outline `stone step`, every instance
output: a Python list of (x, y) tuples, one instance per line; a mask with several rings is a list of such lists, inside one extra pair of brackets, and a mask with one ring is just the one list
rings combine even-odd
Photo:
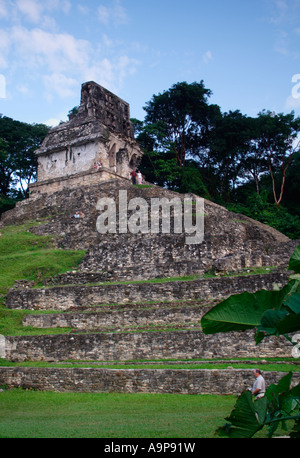
[(81, 313), (56, 313), (50, 314), (28, 315), (23, 318), (23, 325), (42, 329), (49, 328), (70, 328), (82, 331), (91, 331), (122, 330), (128, 328), (136, 327), (148, 329), (155, 328), (164, 328), (172, 326), (178, 328), (189, 326), (200, 326), (201, 317), (210, 310), (211, 306), (196, 305), (176, 306), (173, 302), (173, 306), (165, 307), (156, 303), (156, 307), (144, 304), (144, 308), (135, 308), (133, 305), (124, 309), (107, 307), (104, 306), (93, 311), (88, 311)]
[(233, 294), (237, 294), (247, 291), (251, 293), (261, 289), (272, 290), (276, 284), (281, 287), (288, 283), (289, 272), (275, 272), (270, 274), (201, 278), (194, 280), (185, 280), (158, 282), (109, 283), (96, 285), (76, 285), (58, 286), (46, 288), (13, 288), (7, 294), (6, 307), (14, 309), (49, 310), (65, 311), (85, 309), (89, 306), (93, 306), (101, 304), (122, 304), (147, 301), (163, 301), (172, 302), (178, 300), (205, 301), (217, 299), (221, 300)]
[(55, 335), (20, 336), (6, 336), (2, 344), (2, 358), (13, 361), (121, 361), (144, 360), (179, 359), (246, 358), (252, 357), (263, 358), (277, 357), (286, 358), (292, 358), (292, 346), (283, 336), (277, 337), (273, 336), (256, 345), (254, 338), (254, 331), (222, 333), (213, 335), (206, 335), (200, 330), (182, 330), (178, 331), (168, 331), (89, 333), (79, 333)]
[[(198, 394), (237, 395), (253, 385), (253, 369), (186, 369), (112, 369), (94, 368), (24, 367), (0, 367), (0, 386), (5, 386), (9, 389), (18, 388), (62, 392), (68, 391), (81, 392), (153, 393)], [(267, 388), (271, 383), (276, 383), (287, 373), (281, 372), (265, 371), (264, 376)], [(293, 373), (292, 386), (300, 382), (300, 373)]]

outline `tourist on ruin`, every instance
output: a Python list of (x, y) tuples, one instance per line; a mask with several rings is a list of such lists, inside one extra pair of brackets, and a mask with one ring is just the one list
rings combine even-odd
[(255, 399), (258, 399), (264, 396), (265, 394), (265, 381), (261, 374), (262, 374), (260, 370), (256, 369), (253, 372), (253, 373), (255, 377), (256, 378), (251, 391), (252, 391), (252, 393), (255, 397)]
[(138, 184), (141, 185), (143, 180), (143, 179), (142, 175), (140, 171), (138, 171), (137, 176)]
[(136, 183), (137, 173), (133, 170), (130, 174), (132, 182), (135, 186)]
[(98, 171), (101, 167), (102, 169), (102, 163), (99, 159), (99, 161), (95, 162), (93, 166), (94, 169), (95, 167)]

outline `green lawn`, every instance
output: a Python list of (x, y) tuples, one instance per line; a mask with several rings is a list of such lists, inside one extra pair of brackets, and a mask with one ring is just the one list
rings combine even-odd
[(224, 424), (224, 419), (232, 409), (236, 400), (236, 396), (194, 395), (155, 394), (79, 393), (62, 393), (15, 390), (0, 392), (0, 438), (174, 438), (213, 438), (216, 429)]

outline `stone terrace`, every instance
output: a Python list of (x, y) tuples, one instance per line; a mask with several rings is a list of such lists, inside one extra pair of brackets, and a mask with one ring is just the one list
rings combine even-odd
[[(256, 347), (252, 332), (207, 336), (202, 333), (200, 322), (203, 315), (213, 305), (224, 298), (245, 291), (254, 292), (261, 289), (273, 289), (275, 285), (285, 285), (289, 277), (286, 267), (289, 258), (297, 244), (276, 231), (242, 216), (234, 214), (215, 204), (205, 201), (205, 241), (198, 246), (185, 247), (181, 234), (124, 234), (100, 235), (96, 229), (98, 199), (103, 196), (117, 198), (119, 189), (127, 190), (129, 199), (142, 197), (148, 202), (157, 197), (171, 198), (178, 195), (154, 186), (142, 188), (132, 186), (128, 180), (117, 179), (84, 188), (68, 189), (25, 201), (2, 217), (2, 225), (42, 218), (41, 225), (30, 228), (33, 233), (54, 235), (57, 247), (88, 250), (78, 271), (49, 279), (43, 288), (26, 287), (26, 283), (10, 290), (7, 296), (7, 307), (11, 309), (25, 309), (32, 312), (24, 317), (24, 336), (5, 336), (0, 343), (0, 357), (16, 362), (35, 361), (54, 363), (56, 367), (0, 367), (0, 385), (53, 390), (201, 393), (235, 393), (250, 385), (252, 370), (210, 370), (192, 369), (196, 361), (212, 361), (245, 358), (291, 357), (291, 346), (282, 338), (271, 338)], [(114, 364), (125, 365), (135, 361), (149, 363), (156, 360), (157, 369), (113, 369)], [(269, 274), (241, 275), (241, 269), (262, 266), (271, 268)], [(165, 369), (160, 365), (170, 360), (186, 362), (185, 369)], [(84, 211), (84, 218), (76, 221), (71, 217), (76, 209)], [(39, 330), (40, 335), (26, 335), (28, 325)], [(279, 379), (280, 373), (267, 373), (269, 383)], [(85, 367), (64, 368), (72, 360)], [(192, 274), (190, 279), (172, 277)], [(222, 275), (207, 277), (208, 272)], [(223, 276), (230, 269), (231, 275)]]

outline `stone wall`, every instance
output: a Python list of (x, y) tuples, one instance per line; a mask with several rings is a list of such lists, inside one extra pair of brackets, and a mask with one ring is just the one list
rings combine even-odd
[(63, 311), (75, 309), (83, 309), (93, 305), (134, 302), (160, 301), (189, 300), (206, 301), (210, 299), (219, 299), (246, 291), (253, 292), (263, 289), (273, 290), (275, 284), (282, 286), (288, 282), (289, 274), (278, 272), (273, 274), (224, 277), (215, 277), (190, 281), (173, 281), (158, 283), (147, 282), (143, 283), (91, 285), (71, 285), (29, 289), (25, 288), (11, 289), (7, 296), (6, 307), (14, 309), (49, 310), (56, 310)]
[[(61, 392), (68, 391), (88, 392), (157, 393), (171, 393), (197, 395), (198, 394), (237, 395), (253, 385), (253, 371), (249, 369), (208, 370), (202, 369), (195, 370), (137, 369), (132, 370), (128, 369), (69, 368), (0, 367), (0, 386), (4, 385), (8, 388), (19, 388)], [(276, 383), (286, 374), (278, 372), (263, 372), (267, 387), (272, 383)], [(300, 381), (300, 373), (293, 373), (292, 387)]]
[(61, 313), (30, 315), (26, 315), (23, 320), (23, 325), (38, 328), (70, 328), (85, 331), (93, 330), (94, 331), (117, 330), (136, 327), (144, 329), (162, 327), (175, 327), (177, 328), (199, 326), (202, 316), (209, 311), (211, 307), (199, 305), (194, 306), (190, 305), (181, 306), (177, 303), (167, 304), (158, 303), (149, 305), (143, 304), (122, 306), (118, 305), (114, 306), (107, 306), (91, 309), (83, 313)]
[(121, 133), (127, 137), (133, 138), (133, 128), (130, 119), (130, 108), (129, 104), (114, 94), (98, 84), (92, 81), (82, 84), (81, 97), (80, 106), (78, 110), (78, 115), (74, 115), (74, 118), (79, 117), (84, 119), (92, 117), (98, 119), (102, 124), (106, 126), (112, 131), (117, 133)]
[(112, 179), (116, 179), (125, 178), (118, 175), (113, 171), (103, 166), (100, 170), (93, 169), (89, 169), (89, 170), (59, 178), (50, 178), (46, 180), (40, 181), (30, 184), (30, 197), (33, 198), (37, 197), (41, 194), (56, 193), (67, 189), (85, 186), (89, 187), (90, 186), (99, 185), (99, 183), (110, 181)]
[(6, 359), (14, 361), (68, 361), (72, 360), (89, 361), (118, 361), (176, 359), (246, 358), (251, 357), (265, 358), (274, 356), (283, 358), (292, 356), (292, 346), (284, 337), (271, 337), (265, 340), (259, 345), (255, 344), (254, 331), (244, 332), (221, 333), (214, 335), (206, 335), (198, 330), (186, 330), (184, 331), (159, 331), (137, 332), (73, 334), (28, 336), (6, 336), (5, 341), (5, 347)]

